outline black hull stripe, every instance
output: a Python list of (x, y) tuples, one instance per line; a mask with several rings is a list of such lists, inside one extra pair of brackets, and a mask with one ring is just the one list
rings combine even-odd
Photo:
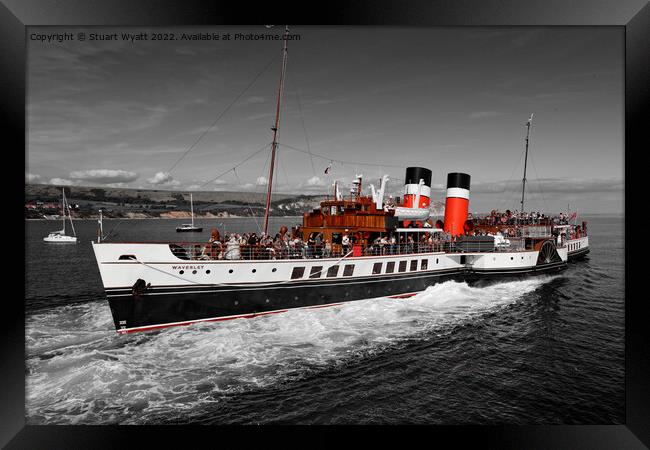
[[(206, 291), (188, 291), (161, 293), (146, 293), (140, 296), (110, 296), (108, 299), (116, 328), (120, 332), (131, 330), (159, 328), (202, 321), (214, 321), (276, 313), (297, 308), (318, 307), (358, 300), (382, 297), (397, 297), (423, 291), (429, 286), (448, 280), (469, 281), (479, 280), (485, 278), (483, 273), (422, 274), (416, 277), (400, 278), (393, 280), (380, 279), (367, 282), (336, 283), (324, 288), (314, 285), (295, 286), (289, 290), (282, 286), (253, 289), (229, 289)], [(535, 273), (557, 272), (566, 268), (566, 264), (559, 265), (555, 264), (536, 268)], [(494, 273), (493, 275), (517, 277), (525, 276), (531, 272), (511, 271)]]
[(590, 251), (591, 250), (587, 247), (582, 249), (570, 252), (569, 252), (567, 256), (569, 259), (574, 258), (581, 257), (589, 253)]

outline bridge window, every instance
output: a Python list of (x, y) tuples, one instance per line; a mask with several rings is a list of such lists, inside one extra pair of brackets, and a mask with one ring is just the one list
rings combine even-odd
[(303, 277), (305, 271), (305, 267), (294, 267), (291, 275), (291, 279), (298, 279)]
[(312, 267), (311, 268), (309, 278), (320, 278), (322, 271), (323, 267), (321, 266), (314, 266)]

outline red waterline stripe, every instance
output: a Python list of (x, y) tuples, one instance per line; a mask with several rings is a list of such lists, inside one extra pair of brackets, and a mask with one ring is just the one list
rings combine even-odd
[(394, 296), (390, 296), (387, 298), (398, 299), (409, 298), (414, 296), (418, 294), (416, 293), (409, 293), (407, 294), (403, 294)]
[[(119, 335), (128, 334), (136, 332), (149, 331), (180, 326), (185, 326), (196, 323), (213, 322), (232, 320), (242, 318), (248, 319), (260, 316), (282, 313), (289, 311), (289, 309), (280, 310), (267, 312), (253, 313), (243, 315), (209, 319), (202, 319), (171, 324), (156, 325), (120, 330), (116, 330)], [(320, 305), (303, 308), (306, 309), (326, 308), (327, 307), (340, 305), (343, 303), (332, 303), (334, 304)], [(293, 309), (304, 309), (302, 308), (290, 308)]]

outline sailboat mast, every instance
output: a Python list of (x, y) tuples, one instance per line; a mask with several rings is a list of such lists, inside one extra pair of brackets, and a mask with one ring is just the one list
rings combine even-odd
[(194, 227), (193, 207), (193, 202), (192, 193), (190, 193), (191, 211), (191, 226)]
[(65, 192), (63, 186), (62, 188), (62, 229), (64, 235), (65, 233)]
[(268, 183), (264, 222), (264, 234), (268, 234), (268, 223), (271, 199), (274, 170), (275, 161), (277, 146), (277, 136), (279, 128), (280, 120), (281, 101), (284, 84), (284, 79), (286, 70), (287, 54), (287, 46), (289, 29), (286, 25), (283, 40), (282, 62), (276, 109), (275, 125), (271, 128), (273, 132), (273, 138)]
[(527, 162), (527, 158), (529, 146), (529, 142), (530, 130), (532, 125), (533, 113), (531, 113), (530, 117), (526, 125), (527, 129), (527, 132), (525, 140), (525, 155), (524, 170), (524, 174), (522, 182), (522, 189), (521, 208), (521, 212), (524, 212), (524, 206), (525, 190), (526, 180)]

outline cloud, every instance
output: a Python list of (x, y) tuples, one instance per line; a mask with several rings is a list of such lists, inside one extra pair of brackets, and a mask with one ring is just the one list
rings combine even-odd
[(107, 169), (91, 169), (89, 170), (74, 171), (70, 173), (69, 177), (74, 180), (88, 181), (100, 184), (105, 184), (126, 183), (134, 181), (140, 177), (138, 173), (123, 170)]
[(40, 175), (28, 173), (25, 173), (25, 181), (28, 183), (37, 183), (39, 182), (41, 178)]
[[(527, 191), (532, 192), (539, 192), (541, 187), (541, 192), (545, 194), (555, 193), (560, 194), (597, 193), (609, 192), (622, 193), (624, 189), (624, 181), (621, 179), (593, 179), (589, 180), (581, 179), (566, 179), (556, 178), (534, 179), (527, 179)], [(471, 185), (470, 193), (500, 193), (506, 191), (512, 191), (517, 189), (521, 190), (521, 181), (517, 180), (512, 181), (480, 182)]]
[(497, 111), (474, 111), (476, 112), (472, 112), (467, 116), (471, 119), (483, 118), (496, 117), (504, 115), (505, 114)]
[(243, 104), (256, 104), (265, 103), (266, 101), (265, 97), (261, 96), (251, 96), (240, 102)]
[(256, 183), (257, 186), (263, 186), (268, 184), (268, 181), (266, 177), (262, 176), (261, 176), (257, 178)]
[(152, 178), (146, 179), (149, 184), (157, 185), (176, 186), (180, 185), (180, 183), (172, 177), (170, 173), (166, 172), (157, 172)]
[(77, 181), (73, 181), (68, 179), (58, 178), (53, 178), (49, 180), (49, 184), (51, 185), (66, 186), (70, 186), (79, 184), (79, 182)]
[(325, 185), (325, 181), (319, 177), (317, 176), (313, 176), (307, 180), (307, 185), (310, 186), (323, 186)]
[(330, 98), (317, 100), (312, 103), (315, 105), (323, 105), (335, 103), (346, 102), (348, 98), (341, 97), (338, 97), (334, 98)]

